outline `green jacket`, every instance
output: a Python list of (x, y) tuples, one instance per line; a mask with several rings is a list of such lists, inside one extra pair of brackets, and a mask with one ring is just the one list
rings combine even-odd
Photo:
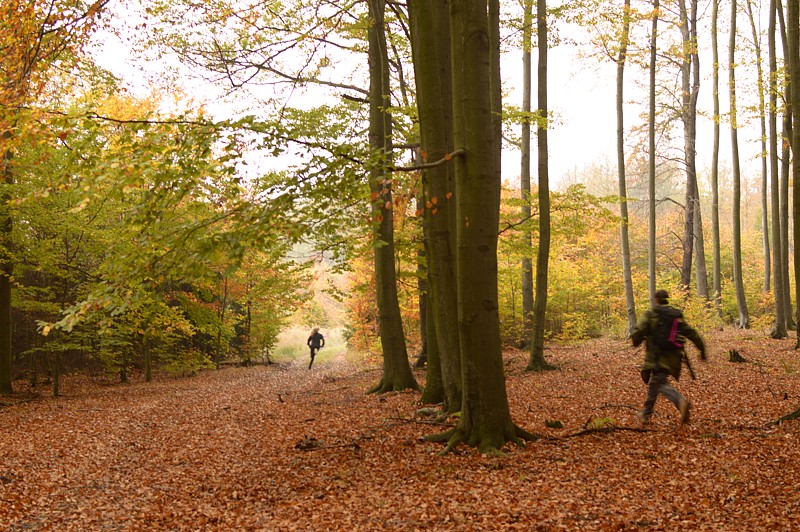
[[(654, 344), (653, 337), (659, 319), (654, 309), (650, 308), (646, 312), (635, 328), (630, 337), (634, 346), (638, 346), (646, 340), (645, 357), (643, 367), (644, 371), (660, 368), (664, 369), (676, 379), (679, 379), (682, 366), (683, 350), (662, 351)], [(704, 341), (701, 335), (681, 318), (680, 335), (689, 340), (700, 350), (702, 360), (706, 358)]]

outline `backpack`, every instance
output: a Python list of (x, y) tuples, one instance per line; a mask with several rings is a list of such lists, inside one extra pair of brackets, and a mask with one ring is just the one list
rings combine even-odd
[(680, 334), (683, 315), (681, 311), (672, 307), (666, 306), (662, 306), (655, 309), (657, 320), (653, 335), (653, 341), (655, 346), (661, 351), (676, 351), (684, 348), (684, 337)]

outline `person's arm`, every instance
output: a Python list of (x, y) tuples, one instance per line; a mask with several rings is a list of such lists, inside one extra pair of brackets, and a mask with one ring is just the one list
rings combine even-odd
[(325, 346), (325, 341), (324, 336), (320, 335), (320, 348)]
[(638, 347), (644, 340), (649, 332), (650, 326), (650, 319), (652, 310), (648, 309), (637, 324), (630, 336), (633, 346)]
[(689, 325), (684, 321), (681, 333), (697, 347), (700, 352), (700, 360), (706, 360), (707, 357), (705, 344), (703, 339), (699, 332)]

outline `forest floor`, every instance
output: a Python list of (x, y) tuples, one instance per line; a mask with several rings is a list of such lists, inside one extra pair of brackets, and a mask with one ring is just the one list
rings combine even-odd
[[(800, 354), (792, 349), (796, 340), (773, 341), (753, 332), (726, 331), (707, 336), (711, 361), (696, 364), (697, 381), (684, 374), (679, 387), (694, 405), (690, 424), (681, 426), (675, 408), (660, 397), (652, 423), (643, 430), (634, 416), (646, 394), (637, 369), (642, 355), (619, 340), (604, 339), (548, 348), (547, 358), (561, 369), (537, 374), (524, 372), (528, 354), (511, 350), (504, 355), (512, 417), (521, 426), (542, 437), (523, 448), (510, 445), (504, 457), (485, 457), (464, 445), (448, 456), (437, 456), (444, 446), (420, 440), (445, 428), (416, 416), (418, 392), (366, 395), (365, 390), (379, 381), (380, 369), (357, 367), (340, 354), (308, 370), (304, 360), (277, 365), (204, 372), (196, 377), (119, 385), (82, 377), (65, 378), (62, 398), (48, 397), (46, 390), (0, 397), (0, 497), (0, 530), (469, 530), (800, 530), (800, 420), (769, 424), (800, 406)], [(585, 430), (588, 419), (615, 418), (603, 431)], [(727, 351), (735, 347), (748, 362), (729, 363)], [(546, 420), (560, 420), (564, 428), (548, 429)]]

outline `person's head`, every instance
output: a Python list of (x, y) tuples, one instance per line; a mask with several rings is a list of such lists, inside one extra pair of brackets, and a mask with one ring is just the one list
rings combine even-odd
[(314, 327), (312, 330), (313, 333), (318, 333), (319, 331), (319, 327)]
[(669, 295), (666, 290), (661, 289), (654, 292), (654, 298), (657, 303), (663, 305), (668, 303)]

